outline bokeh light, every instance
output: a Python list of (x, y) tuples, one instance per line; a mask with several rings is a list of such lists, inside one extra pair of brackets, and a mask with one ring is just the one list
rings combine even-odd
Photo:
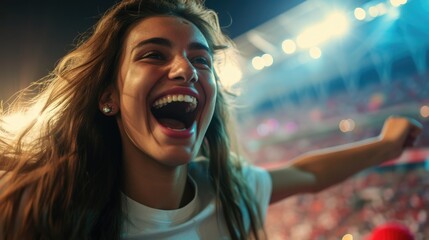
[(378, 16), (379, 16), (380, 12), (379, 14), (379, 9), (375, 6), (371, 6), (368, 10), (369, 15), (374, 18)]
[(265, 67), (263, 59), (259, 56), (257, 56), (253, 58), (252, 61), (252, 66), (255, 68), (253, 69), (259, 70), (263, 69)]
[(295, 42), (294, 41), (290, 39), (287, 39), (282, 42), (282, 47), (283, 51), (287, 54), (291, 54), (295, 52), (297, 47)]
[(322, 53), (321, 49), (317, 47), (312, 47), (309, 51), (310, 57), (314, 59), (319, 59), (321, 57)]
[(402, 5), (404, 5), (409, 1), (405, 0), (390, 0), (390, 4), (394, 7), (398, 7)]
[(272, 56), (273, 55), (267, 54), (263, 54), (261, 57), (263, 61), (264, 66), (267, 67), (272, 65), (274, 60)]
[(342, 238), (342, 240), (353, 240), (353, 235), (351, 234), (345, 234)]
[(424, 118), (429, 118), (429, 106), (425, 105), (423, 105), (420, 109), (420, 115)]
[(366, 11), (362, 8), (356, 8), (354, 11), (354, 15), (357, 20), (364, 20), (366, 17)]
[(340, 121), (339, 126), (340, 131), (344, 133), (353, 131), (355, 128), (355, 121), (351, 119), (344, 119)]
[(236, 65), (228, 64), (221, 69), (218, 74), (221, 82), (223, 86), (228, 88), (231, 87), (237, 83), (242, 79), (242, 72), (240, 69), (240, 67)]
[(332, 37), (337, 36), (341, 36), (347, 33), (349, 29), (349, 21), (345, 14), (339, 11), (335, 11), (326, 17), (326, 19), (320, 23), (311, 26), (305, 29), (298, 35), (297, 39), (297, 43), (299, 47), (304, 48), (309, 48), (317, 46), (326, 41)]

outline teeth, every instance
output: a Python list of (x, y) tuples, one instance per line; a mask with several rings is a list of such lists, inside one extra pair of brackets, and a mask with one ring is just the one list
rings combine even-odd
[(196, 98), (192, 96), (188, 95), (179, 94), (177, 95), (168, 95), (161, 98), (155, 101), (152, 107), (159, 109), (172, 102), (184, 102), (189, 103), (189, 105), (186, 110), (188, 112), (192, 111), (196, 108), (197, 104), (198, 103)]

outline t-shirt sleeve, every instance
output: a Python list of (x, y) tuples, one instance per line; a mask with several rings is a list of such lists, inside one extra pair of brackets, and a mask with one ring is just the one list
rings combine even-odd
[(249, 165), (243, 166), (243, 174), (246, 180), (249, 185), (250, 189), (255, 195), (257, 201), (259, 205), (263, 219), (265, 219), (271, 196), (272, 190), (272, 183), (271, 178), (267, 170), (260, 167)]

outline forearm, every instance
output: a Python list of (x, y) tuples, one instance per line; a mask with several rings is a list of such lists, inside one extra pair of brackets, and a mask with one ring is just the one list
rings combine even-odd
[(313, 174), (315, 181), (310, 191), (319, 191), (325, 188), (340, 182), (362, 170), (374, 166), (381, 164), (381, 163), (392, 159), (398, 156), (398, 152), (401, 152), (393, 149), (389, 142), (380, 140), (380, 138), (371, 138), (366, 140), (350, 144), (343, 145), (318, 151), (313, 151), (298, 157), (292, 161), (291, 166), (300, 170)]
[(273, 185), (272, 202), (276, 201), (297, 193), (306, 192), (317, 192), (342, 181), (362, 170), (382, 163), (400, 156), (405, 148), (413, 146), (415, 141), (422, 131), (421, 124), (412, 119), (397, 117), (391, 117), (386, 120), (381, 133), (378, 137), (357, 142), (312, 152), (302, 155), (294, 159), (286, 166), (270, 170)]

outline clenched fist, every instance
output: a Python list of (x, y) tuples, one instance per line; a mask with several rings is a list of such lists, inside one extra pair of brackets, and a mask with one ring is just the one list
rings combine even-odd
[(419, 122), (414, 119), (403, 117), (392, 116), (388, 118), (385, 122), (379, 137), (381, 141), (382, 141), (390, 146), (391, 150), (390, 154), (392, 159), (400, 156), (405, 148), (413, 146), (415, 144), (416, 140), (422, 131), (422, 126)]

